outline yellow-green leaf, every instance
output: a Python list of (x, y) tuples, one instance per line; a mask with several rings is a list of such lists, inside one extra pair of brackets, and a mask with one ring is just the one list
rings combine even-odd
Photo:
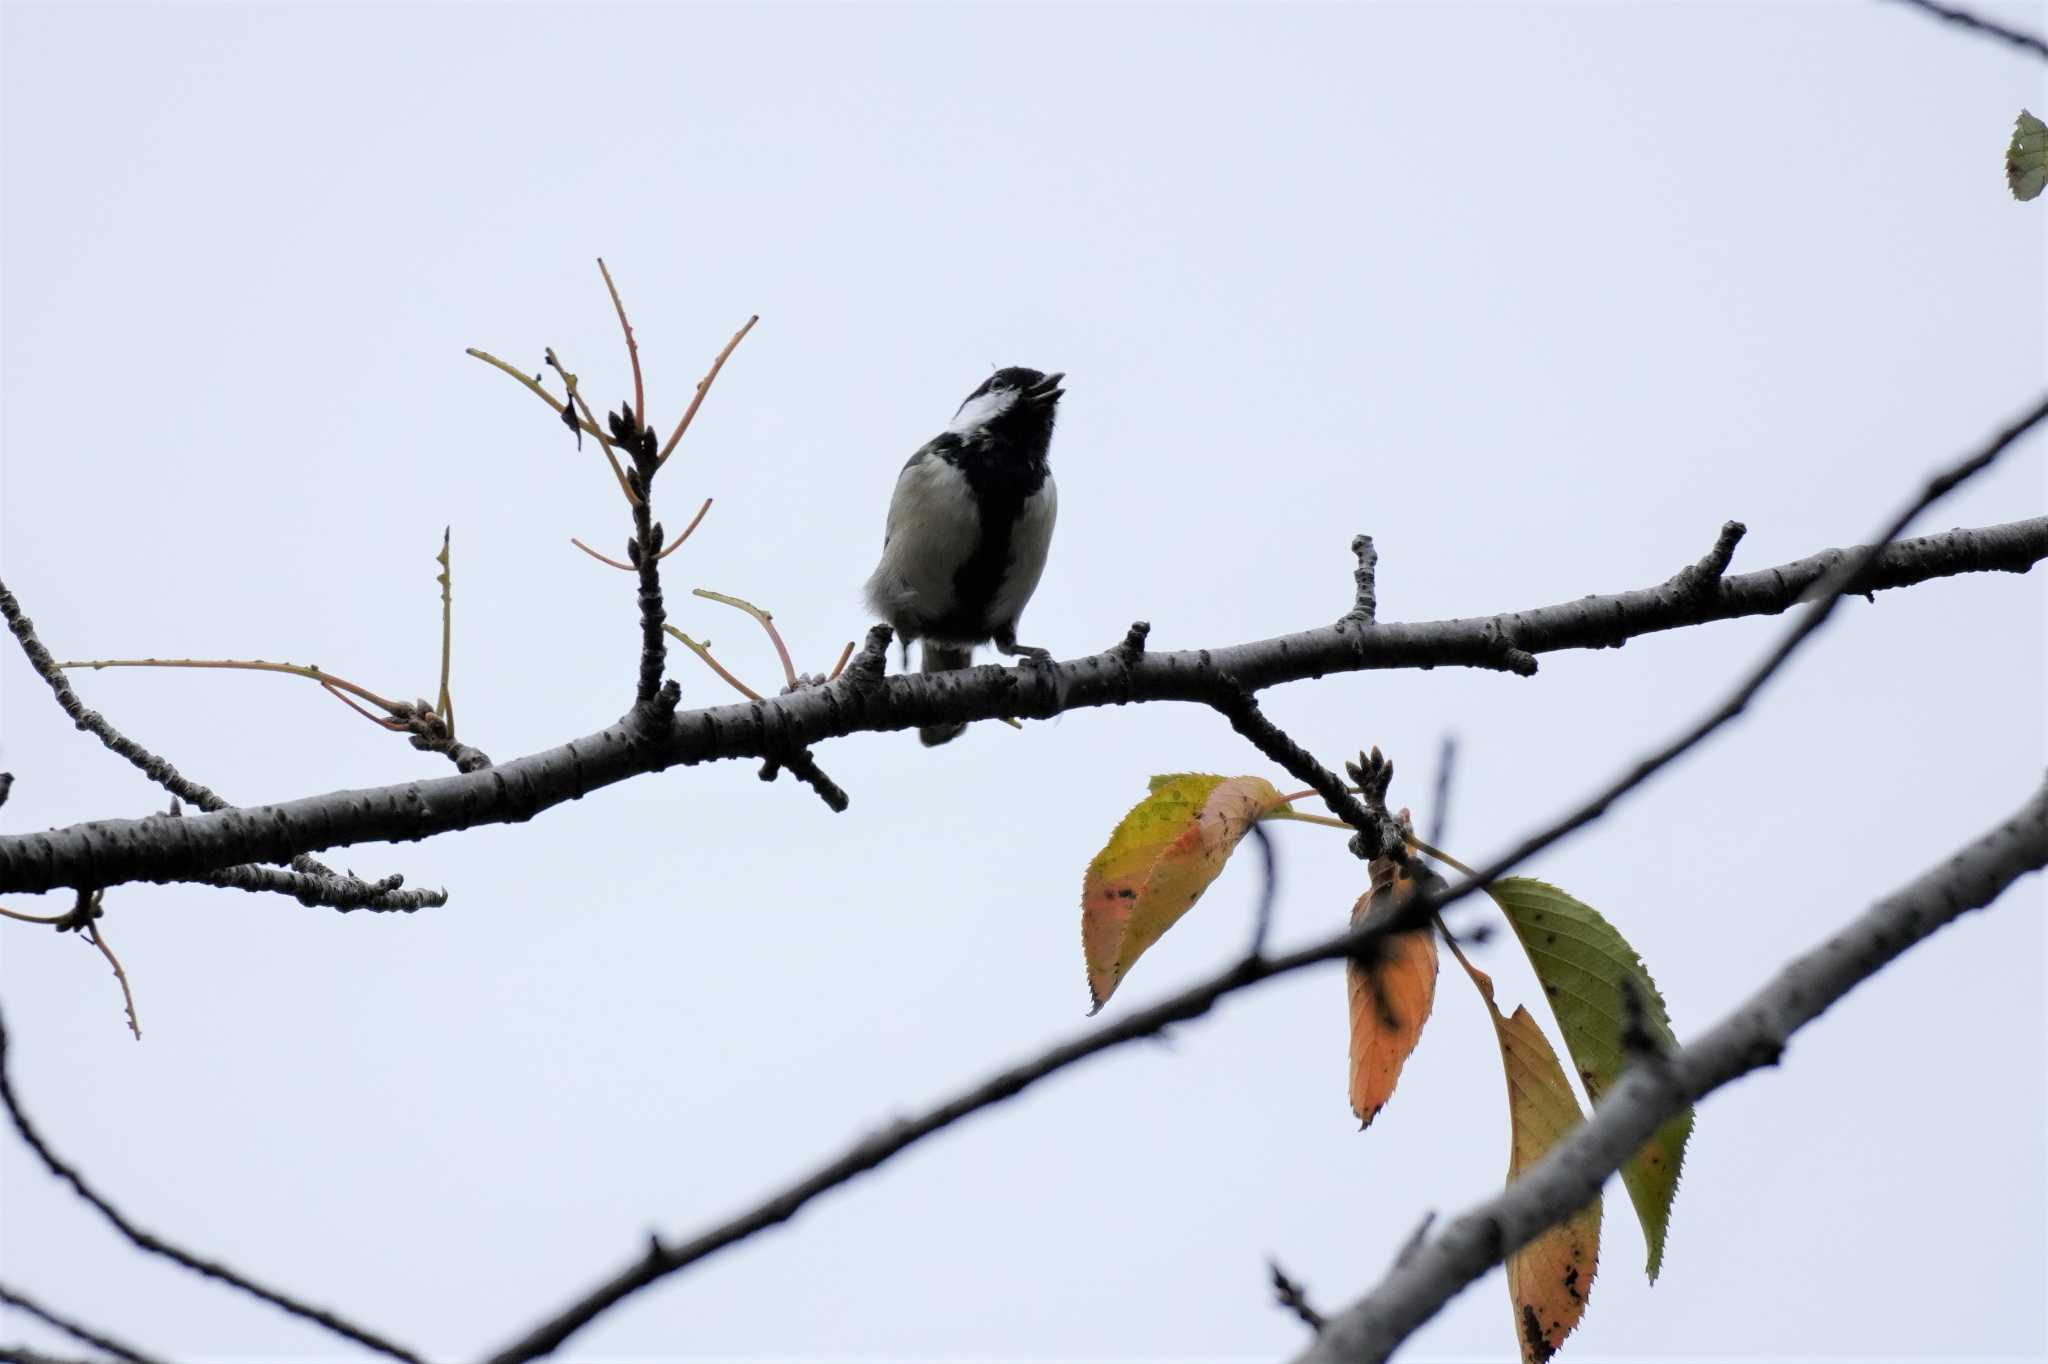
[(2006, 172), (2009, 189), (2016, 200), (2029, 201), (2039, 196), (2048, 184), (2048, 125), (2023, 109), (2018, 116), (2006, 156)]
[(1082, 937), (1091, 998), (1099, 1011), (1140, 955), (1153, 944), (1200, 898), (1251, 825), (1278, 801), (1280, 794), (1271, 784), (1257, 777), (1226, 778), (1207, 774), (1175, 774), (1151, 778), (1150, 793), (1124, 817), (1086, 871), (1082, 891)]
[[(1677, 1046), (1662, 997), (1632, 946), (1598, 912), (1553, 886), (1537, 880), (1516, 877), (1502, 879), (1489, 889), (1530, 958), (1589, 1098), (1596, 1104), (1629, 1062), (1629, 994), (1633, 994), (1647, 1041), (1665, 1051)], [(1676, 1194), (1685, 1148), (1694, 1125), (1691, 1107), (1662, 1126), (1620, 1171), (1647, 1240), (1647, 1275), (1653, 1283), (1660, 1270), (1671, 1206)]]
[[(1597, 1194), (1590, 1203), (1509, 1255), (1505, 1266), (1516, 1331), (1525, 1364), (1546, 1364), (1583, 1316), (1598, 1266), (1602, 1204)], [(1490, 976), (1472, 965), (1454, 946), (1454, 954), (1478, 988), (1489, 1009), (1501, 1050), (1509, 1100), (1511, 1137), (1508, 1183), (1542, 1158), (1585, 1118), (1553, 1048), (1527, 1009), (1518, 1006), (1512, 1018), (1501, 1015)]]
[[(1387, 1102), (1433, 1008), (1438, 969), (1438, 952), (1432, 927), (1388, 936), (1370, 955), (1347, 962), (1349, 1018), (1349, 1097), (1362, 1130), (1369, 1126)], [(1416, 893), (1416, 881), (1389, 859), (1375, 859), (1371, 865), (1373, 887), (1355, 903), (1350, 920), (1354, 926), (1381, 908)]]

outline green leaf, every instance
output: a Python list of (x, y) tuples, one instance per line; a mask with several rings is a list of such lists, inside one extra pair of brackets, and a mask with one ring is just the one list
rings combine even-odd
[[(1624, 1036), (1630, 1011), (1625, 994), (1631, 990), (1640, 1006), (1642, 1026), (1655, 1044), (1669, 1051), (1677, 1046), (1661, 994), (1633, 948), (1598, 912), (1555, 887), (1534, 879), (1516, 877), (1499, 880), (1490, 890), (1527, 953), (1590, 1099), (1595, 1103), (1627, 1066), (1630, 1051)], [(1694, 1125), (1691, 1107), (1660, 1128), (1620, 1172), (1647, 1240), (1647, 1275), (1653, 1283), (1660, 1270), (1672, 1202), (1676, 1194), (1685, 1148)]]
[(2044, 186), (2048, 186), (2048, 125), (2024, 109), (2018, 115), (2006, 156), (2006, 173), (2009, 188), (2016, 201), (2031, 201), (2042, 193)]
[(1175, 774), (1151, 778), (1148, 796), (1131, 809), (1086, 870), (1082, 892), (1082, 935), (1090, 994), (1098, 1011), (1138, 958), (1189, 910), (1220, 872), (1240, 839), (1280, 798), (1273, 785), (1257, 777), (1226, 778), (1207, 774)]

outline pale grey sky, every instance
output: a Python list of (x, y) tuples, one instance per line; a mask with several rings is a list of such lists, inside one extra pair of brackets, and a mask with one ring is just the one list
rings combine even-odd
[[(465, 345), (536, 367), (552, 344), (601, 399), (620, 395), (624, 365), (593, 257), (611, 262), (639, 327), (655, 416), (667, 421), (734, 326), (760, 312), (661, 489), (672, 527), (709, 494), (718, 504), (670, 573), (678, 621), (759, 684), (774, 662), (749, 621), (682, 593), (700, 584), (768, 605), (810, 669), (856, 635), (894, 471), (993, 363), (1068, 371), (1054, 456), (1063, 516), (1026, 636), (1074, 656), (1149, 618), (1160, 648), (1233, 643), (1331, 619), (1349, 603), (1352, 534), (1376, 535), (1383, 619), (1479, 614), (1654, 583), (1704, 551), (1724, 518), (1748, 522), (1740, 569), (1855, 540), (1917, 481), (2031, 399), (2043, 379), (2044, 206), (2010, 202), (1999, 165), (2015, 111), (2042, 101), (2042, 66), (1888, 4), (1255, 9), (6, 8), (4, 574), (59, 655), (251, 655), (319, 663), (381, 691), (430, 694), (438, 644), (432, 554), (453, 522), (461, 732), (502, 759), (600, 727), (631, 700), (632, 585), (567, 545), (572, 534), (615, 552), (627, 520), (602, 462)], [(973, 733), (933, 753), (901, 734), (835, 742), (818, 756), (854, 799), (846, 816), (738, 764), (630, 782), (534, 822), (336, 859), (453, 890), (443, 910), (376, 918), (192, 888), (117, 890), (105, 924), (135, 983), (146, 1040), (128, 1038), (106, 967), (79, 942), (0, 924), (0, 980), (20, 1090), (52, 1140), (140, 1221), (449, 1359), (476, 1355), (621, 1263), (650, 1228), (685, 1234), (982, 1071), (1086, 1025), (1076, 894), (1082, 867), (1155, 771), (1274, 772), (1211, 713), (1152, 707)], [(1508, 1142), (1498, 1060), (1483, 1008), (1453, 973), (1392, 1105), (1360, 1136), (1344, 1105), (1342, 980), (1323, 970), (1239, 998), (1161, 1046), (1094, 1063), (962, 1128), (605, 1319), (566, 1358), (1273, 1358), (1301, 1339), (1263, 1284), (1271, 1254), (1333, 1307), (1376, 1278), (1425, 1209), (1453, 1212), (1499, 1186)], [(1657, 1288), (1619, 1186), (1609, 1192), (1602, 1274), (1566, 1359), (2041, 1355), (2045, 1350), (2043, 892), (2038, 879), (1919, 950), (1702, 1111)], [(2044, 580), (1956, 579), (1854, 605), (1729, 734), (1534, 868), (1607, 912), (1657, 973), (1681, 1038), (1714, 1022), (1773, 967), (2016, 806), (2044, 766)], [(1398, 761), (1397, 798), (1423, 807), (1443, 731), (1463, 742), (1449, 846), (1484, 857), (1580, 796), (1714, 697), (1782, 625), (1752, 620), (1544, 660), (1536, 680), (1455, 671), (1341, 677), (1272, 694), (1271, 713), (1329, 761), (1375, 742)], [(237, 802), (446, 771), (289, 678), (128, 672), (82, 677), (85, 701)], [(5, 1279), (177, 1360), (338, 1359), (328, 1338), (135, 1252), (1, 1139)], [(13, 654), (1, 661), (10, 831), (161, 808), (161, 794), (67, 725)], [(1111, 1013), (1140, 1005), (1240, 948), (1254, 885), (1236, 867), (1122, 987)], [(1301, 941), (1339, 925), (1362, 884), (1337, 835), (1284, 827), (1279, 935)], [(1927, 529), (2041, 514), (2048, 450), (2038, 440), (1932, 514)], [(1514, 1338), (1498, 1273), (1417, 1336), (1413, 1358), (1508, 1358)], [(1508, 1006), (1537, 998), (1524, 963), (1498, 939), (1482, 956)], [(690, 703), (728, 697), (693, 658), (675, 657)], [(56, 1341), (14, 1314), (0, 1339)]]

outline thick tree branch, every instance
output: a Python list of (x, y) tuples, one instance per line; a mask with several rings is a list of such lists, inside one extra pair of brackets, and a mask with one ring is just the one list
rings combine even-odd
[(2048, 783), (2015, 815), (1782, 968), (1766, 986), (1694, 1043), (1664, 1057), (1638, 1061), (1607, 1094), (1591, 1119), (1503, 1192), (1457, 1218), (1395, 1267), (1371, 1293), (1332, 1318), (1296, 1364), (1356, 1364), (1381, 1360), (1466, 1286), (1544, 1230), (1584, 1206), (1661, 1125), (1687, 1105), (1757, 1068), (1778, 1064), (1790, 1036), (1919, 942), (1964, 914), (1988, 905), (2018, 878), (2048, 865)]
[[(90, 734), (174, 795), (173, 812), (180, 798), (209, 813), (236, 808), (208, 787), (184, 778), (171, 763), (122, 735), (102, 715), (84, 706), (9, 589), (0, 581), (0, 611), (32, 667), (53, 691), (58, 703), (77, 728)], [(393, 901), (388, 892), (373, 892), (354, 877), (341, 877), (311, 856), (302, 853), (273, 860), (289, 863), (292, 871), (302, 878), (327, 879), (334, 883), (319, 902), (334, 908), (409, 909), (446, 904), (446, 892), (413, 891)], [(5, 775), (5, 785), (11, 787), (12, 775)], [(0, 802), (5, 800), (4, 788), (0, 788)]]
[[(40, 833), (0, 836), (0, 893), (190, 878), (227, 865), (287, 859), (312, 850), (379, 840), (410, 840), (482, 824), (525, 821), (549, 807), (641, 773), (719, 759), (767, 757), (842, 735), (1016, 714), (1018, 691), (1057, 692), (1060, 711), (1161, 699), (1209, 704), (1221, 676), (1249, 690), (1346, 671), (1439, 666), (1498, 667), (1503, 637), (1532, 653), (1619, 646), (1637, 636), (1719, 620), (1777, 614), (1800, 603), (1845, 565), (1862, 564), (1845, 590), (1867, 594), (1975, 571), (2025, 572), (2048, 555), (2048, 517), (1903, 540), (1877, 552), (1840, 548), (1753, 573), (1722, 577), (1710, 592), (1682, 593), (1670, 583), (1502, 615), (1418, 623), (1340, 624), (1216, 650), (1134, 653), (1123, 647), (1046, 668), (979, 667), (933, 679), (917, 674), (881, 677), (872, 646), (836, 682), (764, 701), (656, 715), (641, 707), (602, 731), (480, 772), (158, 821), (106, 820)], [(2048, 410), (2043, 406), (1999, 438), (1998, 450)]]
[[(252, 1280), (219, 1262), (206, 1260), (165, 1241), (137, 1225), (86, 1182), (80, 1174), (54, 1152), (28, 1118), (13, 1089), (9, 1067), (9, 1039), (4, 1022), (0, 1020), (0, 1099), (23, 1141), (53, 1175), (66, 1184), (138, 1248), (167, 1259), (191, 1271), (259, 1299), (376, 1352), (409, 1364), (423, 1364), (417, 1355), (319, 1307), (307, 1304)], [(114, 1349), (100, 1341), (80, 1337), (102, 1348)]]

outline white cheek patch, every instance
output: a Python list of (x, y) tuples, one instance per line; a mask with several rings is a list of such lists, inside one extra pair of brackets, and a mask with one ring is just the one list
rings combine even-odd
[(1006, 411), (1018, 400), (1020, 393), (1015, 389), (998, 389), (971, 399), (964, 403), (946, 430), (950, 434), (965, 436), (979, 431)]

